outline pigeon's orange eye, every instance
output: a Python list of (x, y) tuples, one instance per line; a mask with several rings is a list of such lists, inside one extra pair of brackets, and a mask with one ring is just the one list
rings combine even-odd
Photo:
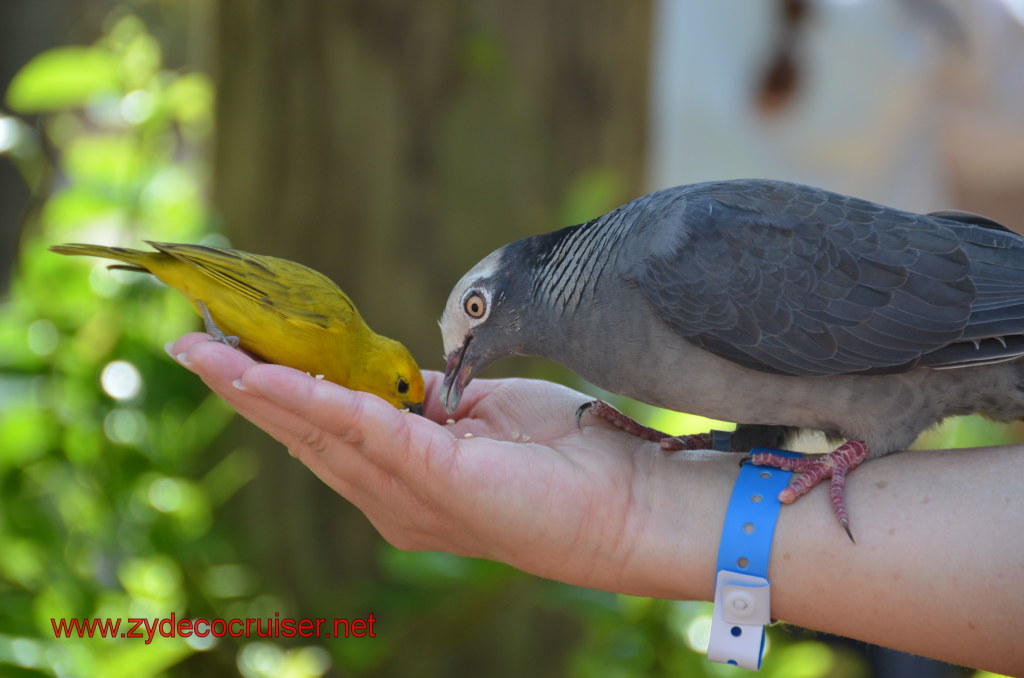
[(487, 308), (486, 299), (480, 294), (475, 292), (468, 295), (464, 301), (464, 311), (472, 318), (477, 319), (481, 318), (486, 314)]

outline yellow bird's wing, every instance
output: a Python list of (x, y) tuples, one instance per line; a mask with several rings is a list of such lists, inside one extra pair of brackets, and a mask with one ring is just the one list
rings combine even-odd
[[(235, 250), (196, 245), (145, 241), (156, 249), (187, 264), (230, 292), (280, 315), (294, 323), (306, 323), (323, 328), (362, 322), (352, 302), (336, 284), (321, 273), (292, 261)], [(201, 294), (193, 294), (196, 298), (201, 299)]]

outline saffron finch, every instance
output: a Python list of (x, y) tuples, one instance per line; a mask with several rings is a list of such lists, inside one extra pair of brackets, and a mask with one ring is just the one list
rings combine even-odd
[(157, 251), (147, 251), (87, 244), (67, 244), (50, 247), (51, 251), (68, 255), (84, 255), (119, 260), (109, 268), (147, 272), (182, 293), (205, 320), (207, 331), (216, 340), (243, 348), (266, 361), (296, 368), (352, 389), (376, 394), (396, 407), (421, 412), (425, 386), (419, 368), (408, 350), (399, 342), (377, 334), (369, 328), (348, 296), (328, 277), (301, 264), (279, 258), (225, 248), (146, 241)]

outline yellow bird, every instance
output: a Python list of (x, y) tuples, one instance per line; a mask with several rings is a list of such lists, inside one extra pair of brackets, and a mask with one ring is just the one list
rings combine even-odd
[(420, 370), (408, 350), (399, 342), (372, 332), (346, 294), (331, 279), (301, 264), (278, 258), (224, 248), (145, 241), (157, 250), (152, 252), (87, 244), (63, 244), (49, 249), (60, 254), (96, 256), (125, 262), (109, 267), (149, 273), (182, 293), (205, 320), (207, 331), (216, 340), (235, 346), (240, 346), (267, 361), (299, 369), (347, 387), (376, 394), (397, 407), (421, 412), (425, 388)]

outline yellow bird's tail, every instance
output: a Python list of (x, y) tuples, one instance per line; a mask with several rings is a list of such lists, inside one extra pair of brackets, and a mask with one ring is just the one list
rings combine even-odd
[(134, 271), (148, 273), (152, 272), (146, 264), (156, 256), (162, 256), (156, 252), (147, 252), (128, 248), (103, 246), (83, 243), (69, 243), (49, 247), (50, 251), (66, 255), (87, 256), (118, 260), (125, 263), (119, 264), (110, 264), (108, 268)]

